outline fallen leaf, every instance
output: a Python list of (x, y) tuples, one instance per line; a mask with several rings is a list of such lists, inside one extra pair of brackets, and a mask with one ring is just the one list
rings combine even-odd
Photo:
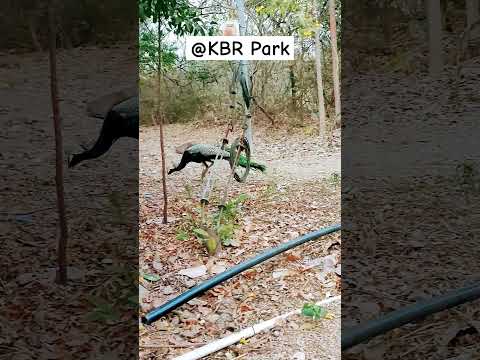
[(252, 311), (253, 309), (253, 308), (246, 304), (241, 304), (239, 308), (240, 308), (240, 312), (245, 312)]
[(149, 274), (143, 273), (142, 275), (143, 279), (144, 279), (151, 282), (155, 282), (160, 280), (162, 278), (159, 275), (155, 274)]
[(196, 278), (203, 276), (207, 273), (207, 268), (204, 264), (200, 266), (184, 269), (178, 272), (181, 275), (183, 275), (193, 279)]
[(301, 259), (300, 258), (300, 257), (296, 255), (292, 254), (287, 254), (286, 257), (287, 260), (291, 262), (295, 262)]

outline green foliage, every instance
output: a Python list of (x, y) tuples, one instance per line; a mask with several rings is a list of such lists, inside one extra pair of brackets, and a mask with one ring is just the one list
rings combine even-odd
[(223, 222), (228, 223), (226, 224), (235, 222), (238, 216), (240, 211), (240, 207), (243, 203), (249, 199), (248, 195), (244, 194), (240, 194), (239, 196), (231, 200), (226, 203), (223, 209), (222, 209), (214, 215), (214, 221), (218, 223)]
[[(209, 0), (202, 3), (202, 9), (195, 8), (193, 0), (174, 1), (170, 0), (141, 0), (140, 73), (142, 90), (141, 107), (141, 125), (151, 124), (151, 115), (158, 102), (167, 123), (185, 123), (193, 121), (211, 122), (218, 121), (226, 124), (230, 118), (240, 125), (242, 111), (240, 106), (232, 112), (229, 106), (228, 94), (232, 75), (232, 66), (227, 62), (185, 61), (176, 44), (184, 40), (185, 31), (192, 30), (187, 27), (179, 28), (175, 25), (183, 19), (199, 17), (206, 29), (217, 20), (223, 21), (232, 16), (236, 16), (235, 11), (227, 10), (224, 3), (216, 4)], [(333, 111), (332, 78), (328, 9), (326, 0), (313, 2), (309, 0), (264, 0), (260, 1), (245, 1), (249, 19), (249, 32), (253, 35), (294, 35), (296, 39), (296, 60), (292, 62), (250, 62), (252, 77), (252, 92), (257, 102), (271, 117), (266, 115), (255, 106), (251, 107), (257, 124), (267, 120), (275, 126), (297, 125), (297, 130), (304, 131), (307, 136), (316, 136), (318, 123), (313, 114), (318, 112), (314, 55), (313, 31), (320, 28), (320, 35), (323, 46), (323, 70), (324, 92), (326, 100), (327, 114)], [(158, 45), (155, 20), (170, 19), (162, 22), (162, 98), (158, 99), (156, 88), (157, 49)], [(337, 30), (340, 31), (340, 1), (337, 1)], [(144, 91), (144, 84), (149, 82), (148, 91)], [(155, 29), (149, 33), (148, 27)]]
[(200, 239), (206, 239), (210, 236), (209, 235), (204, 229), (200, 228), (194, 228), (192, 231), (195, 236)]
[(210, 229), (201, 227), (199, 227), (192, 230), (195, 235), (199, 241), (201, 241), (205, 247), (206, 247), (208, 252), (210, 255), (214, 255), (217, 251), (219, 248), (220, 243), (220, 239), (216, 233)]
[(155, 274), (150, 274), (142, 273), (141, 275), (143, 279), (144, 279), (151, 282), (155, 282), (160, 280), (161, 279), (159, 275)]
[(217, 227), (218, 238), (219, 237), (223, 245), (228, 246), (232, 244), (232, 241), (234, 237), (236, 227), (234, 223), (230, 222), (231, 223), (221, 224)]
[(164, 104), (163, 108), (164, 114), (169, 123), (180, 123), (192, 121), (196, 116), (199, 111), (202, 104), (202, 100), (198, 93), (191, 89), (182, 89), (183, 96), (169, 96), (169, 101)]
[(214, 245), (219, 241), (225, 246), (229, 246), (233, 244), (235, 233), (239, 226), (238, 222), (241, 211), (241, 205), (250, 198), (246, 195), (242, 194), (237, 197), (227, 202), (224, 208), (208, 216), (202, 221), (200, 214), (201, 208), (199, 207), (193, 209), (187, 216), (186, 220), (177, 231), (177, 240), (182, 234), (182, 239), (186, 240), (190, 235), (193, 236), (207, 247), (209, 253), (213, 253), (216, 248)]
[(161, 22), (163, 27), (168, 31), (172, 31), (178, 35), (187, 35), (185, 34), (202, 35), (213, 34), (215, 22), (206, 22), (204, 17), (202, 17), (199, 11), (186, 0), (139, 0), (139, 18), (140, 22), (144, 23), (150, 20), (155, 23)]
[[(158, 59), (159, 55), (158, 46), (158, 33), (150, 30), (148, 26), (142, 26), (139, 35), (139, 61), (140, 71), (145, 74), (152, 74), (158, 71)], [(170, 71), (174, 68), (178, 58), (176, 51), (178, 50), (174, 45), (168, 44), (163, 44), (160, 50), (161, 60), (161, 67), (163, 72)]]
[(315, 31), (320, 25), (315, 17), (315, 7), (317, 6), (316, 2), (301, 0), (267, 0), (255, 8), (257, 15), (276, 24), (281, 32), (285, 34), (292, 35), (296, 34), (302, 37), (312, 37)]
[(181, 230), (177, 232), (176, 237), (177, 240), (184, 241), (188, 239), (189, 237), (188, 233), (186, 231), (182, 230)]
[(327, 313), (326, 309), (318, 305), (314, 304), (307, 304), (309, 303), (305, 304), (304, 305), (301, 312), (303, 316), (309, 317), (313, 319), (313, 320), (317, 320), (323, 318), (327, 315)]
[(303, 134), (308, 137), (318, 136), (318, 131), (319, 133), (318, 127), (316, 127), (312, 125), (308, 125), (306, 126), (302, 126)]
[(339, 185), (341, 181), (341, 177), (339, 173), (334, 172), (329, 176), (328, 181), (331, 185), (335, 186), (335, 187)]
[(214, 70), (203, 62), (194, 61), (190, 61), (185, 63), (186, 71), (185, 78), (191, 81), (198, 81), (204, 86), (211, 83), (217, 82), (217, 78)]

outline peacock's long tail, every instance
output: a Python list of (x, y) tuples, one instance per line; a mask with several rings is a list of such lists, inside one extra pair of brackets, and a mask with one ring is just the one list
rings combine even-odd
[[(262, 172), (262, 173), (266, 171), (266, 166), (262, 164), (257, 163), (253, 161), (250, 161), (250, 167), (254, 169)], [(238, 161), (238, 165), (242, 167), (246, 167), (247, 163), (247, 160), (245, 156), (241, 155), (240, 156)]]
[[(223, 159), (228, 161), (230, 157), (230, 147), (226, 146), (222, 151), (218, 145), (199, 144), (188, 142), (176, 148), (176, 153), (183, 153), (187, 152), (191, 154), (200, 154), (206, 159), (211, 162), (216, 156), (219, 150)], [(257, 163), (253, 161), (250, 161), (250, 166), (252, 169), (264, 172), (266, 171), (266, 166), (262, 164)], [(240, 154), (238, 161), (238, 165), (245, 168), (247, 165), (247, 159), (244, 155)]]

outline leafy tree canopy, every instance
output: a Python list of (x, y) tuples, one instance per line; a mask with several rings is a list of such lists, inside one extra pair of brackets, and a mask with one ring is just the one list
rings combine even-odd
[(177, 35), (184, 35), (188, 34), (199, 35), (205, 35), (214, 31), (215, 22), (207, 22), (201, 15), (199, 11), (186, 0), (139, 0), (139, 16), (140, 22), (152, 21), (156, 23), (160, 22), (163, 28), (172, 31)]

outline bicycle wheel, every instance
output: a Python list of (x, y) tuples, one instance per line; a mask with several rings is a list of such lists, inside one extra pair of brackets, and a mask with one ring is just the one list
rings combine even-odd
[[(250, 170), (250, 156), (251, 158), (250, 147), (248, 141), (245, 137), (240, 138), (236, 138), (233, 142), (230, 148), (230, 156), (229, 160), (231, 169), (234, 170), (234, 177), (236, 181), (241, 183), (245, 182)], [(244, 171), (240, 171), (241, 168)]]

